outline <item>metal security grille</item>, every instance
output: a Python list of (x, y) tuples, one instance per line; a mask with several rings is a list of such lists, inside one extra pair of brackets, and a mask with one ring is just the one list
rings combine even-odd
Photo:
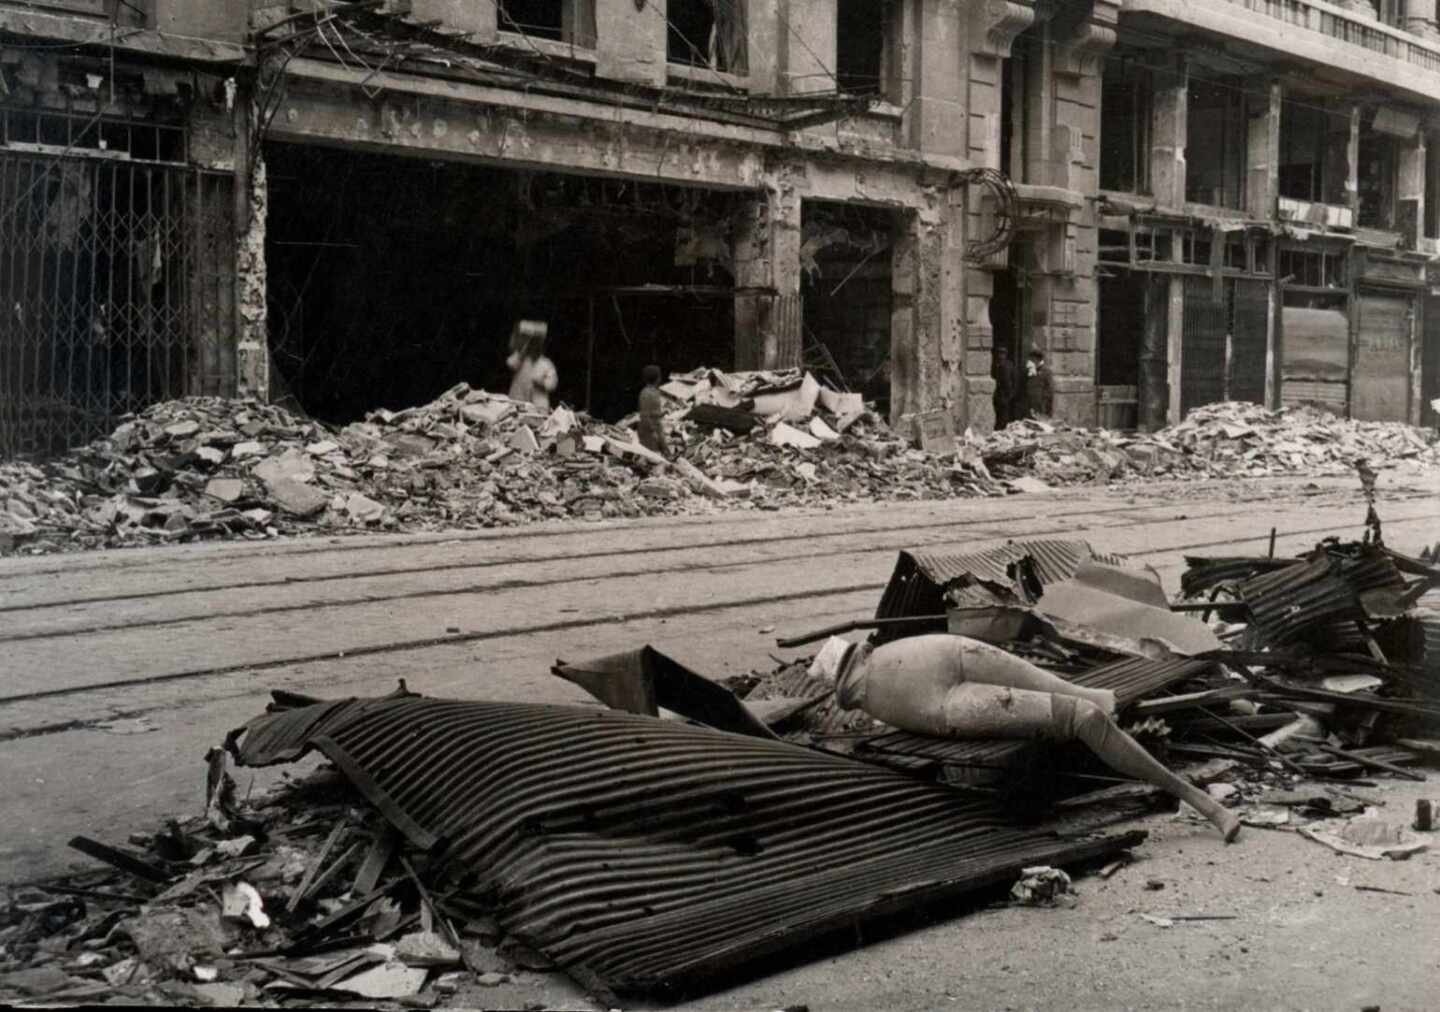
[(177, 165), (138, 161), (126, 157), (24, 149), (0, 149), (0, 456), (50, 454), (109, 432), (121, 415), (185, 393), (222, 393), (228, 369), (220, 352), (232, 327), (234, 247), (232, 177)]
[(1270, 308), (1270, 288), (1268, 282), (1248, 279), (1233, 280), (1233, 325), (1227, 396), (1230, 400), (1264, 403), (1266, 386), (1268, 327)]
[(1186, 277), (1184, 288), (1183, 323), (1181, 361), (1181, 408), (1182, 416), (1201, 406), (1222, 401), (1225, 397), (1226, 335), (1227, 331), (1227, 302), (1223, 287), (1218, 293), (1211, 278)]

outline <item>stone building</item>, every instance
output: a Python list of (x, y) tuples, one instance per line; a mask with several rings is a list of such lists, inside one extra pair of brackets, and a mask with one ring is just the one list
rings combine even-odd
[(1360, 414), (1396, 413), (1397, 361), (1406, 359), (1404, 413), (1413, 418), (1435, 372), (1420, 361), (1436, 200), (1426, 201), (1427, 103), (1440, 95), (1440, 48), (1433, 40), (1433, 6), (1286, 0), (580, 0), (231, 0), (0, 0), (0, 452), (38, 452), (91, 437), (144, 402), (187, 393), (250, 394), (288, 402), (332, 421), (426, 400), (460, 380), (503, 390), (508, 333), (517, 318), (545, 319), (565, 401), (613, 419), (632, 405), (641, 366), (759, 368), (802, 364), (879, 402), (895, 421), (937, 409), (981, 431), (993, 424), (992, 348), (1045, 349), (1056, 372), (1057, 414), (1083, 424), (1158, 425), (1209, 399), (1320, 400)]
[(1440, 395), (1440, 305), (1432, 295), (1440, 220), (1440, 158), (1426, 158), (1440, 121), (1440, 45), (1435, 0), (1206, 0), (1125, 0), (1102, 77), (1096, 299), (1100, 323), (1095, 371), (1102, 422), (1158, 426), (1204, 403), (1230, 398), (1278, 405), (1311, 402), (1360, 418), (1434, 423), (1428, 402)]

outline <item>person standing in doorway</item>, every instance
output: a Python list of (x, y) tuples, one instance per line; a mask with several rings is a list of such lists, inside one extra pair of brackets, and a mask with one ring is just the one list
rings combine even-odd
[(1027, 377), (1025, 387), (1027, 413), (1029, 417), (1048, 417), (1053, 415), (1054, 403), (1054, 393), (1053, 376), (1046, 362), (1044, 354), (1037, 349), (1030, 353), (1027, 365)]
[(638, 399), (639, 420), (637, 429), (639, 441), (645, 448), (669, 458), (671, 454), (663, 423), (664, 405), (663, 396), (659, 388), (662, 372), (656, 364), (644, 366), (642, 377), (644, 385)]
[(511, 339), (511, 352), (506, 363), (513, 372), (509, 395), (512, 400), (527, 401), (547, 411), (550, 406), (550, 396), (558, 385), (558, 373), (552, 361), (543, 354), (548, 328), (544, 322), (523, 320), (517, 323)]
[(1002, 430), (1013, 418), (1013, 406), (1017, 395), (1018, 375), (1016, 366), (1009, 354), (1009, 349), (999, 345), (995, 350), (994, 376), (996, 385), (993, 397), (996, 430)]

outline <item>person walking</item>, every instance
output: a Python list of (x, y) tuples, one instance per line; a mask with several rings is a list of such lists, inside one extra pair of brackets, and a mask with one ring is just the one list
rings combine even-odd
[(1027, 365), (1027, 376), (1025, 386), (1026, 409), (1028, 417), (1048, 417), (1054, 414), (1054, 391), (1053, 376), (1046, 362), (1044, 354), (1037, 349), (1030, 353)]
[(639, 395), (638, 403), (639, 421), (637, 429), (639, 441), (645, 448), (669, 458), (671, 454), (663, 423), (664, 399), (658, 387), (663, 373), (657, 365), (652, 364), (644, 367), (642, 377), (644, 385)]

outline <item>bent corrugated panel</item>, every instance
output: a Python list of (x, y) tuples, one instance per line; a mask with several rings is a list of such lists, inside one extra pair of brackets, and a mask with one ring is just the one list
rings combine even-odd
[(945, 610), (943, 597), (945, 584), (967, 574), (977, 579), (1010, 584), (1007, 567), (1027, 555), (1034, 560), (1038, 577), (1045, 586), (1072, 577), (1083, 562), (1092, 559), (1110, 564), (1121, 564), (1117, 557), (1097, 554), (1087, 542), (1066, 540), (1012, 541), (996, 548), (969, 553), (916, 550), (901, 551), (876, 613), (880, 619), (943, 614)]
[(440, 847), (453, 870), (479, 876), (472, 891), (492, 897), (504, 929), (551, 958), (584, 983), (626, 992), (648, 992), (698, 981), (865, 916), (888, 912), (1006, 880), (1028, 864), (1059, 864), (1116, 852), (1137, 842), (1135, 834), (1076, 843), (1012, 825), (1000, 808), (882, 768), (785, 743), (604, 710), (546, 705), (440, 701), (410, 697), (368, 704), (314, 741), (416, 845)]

